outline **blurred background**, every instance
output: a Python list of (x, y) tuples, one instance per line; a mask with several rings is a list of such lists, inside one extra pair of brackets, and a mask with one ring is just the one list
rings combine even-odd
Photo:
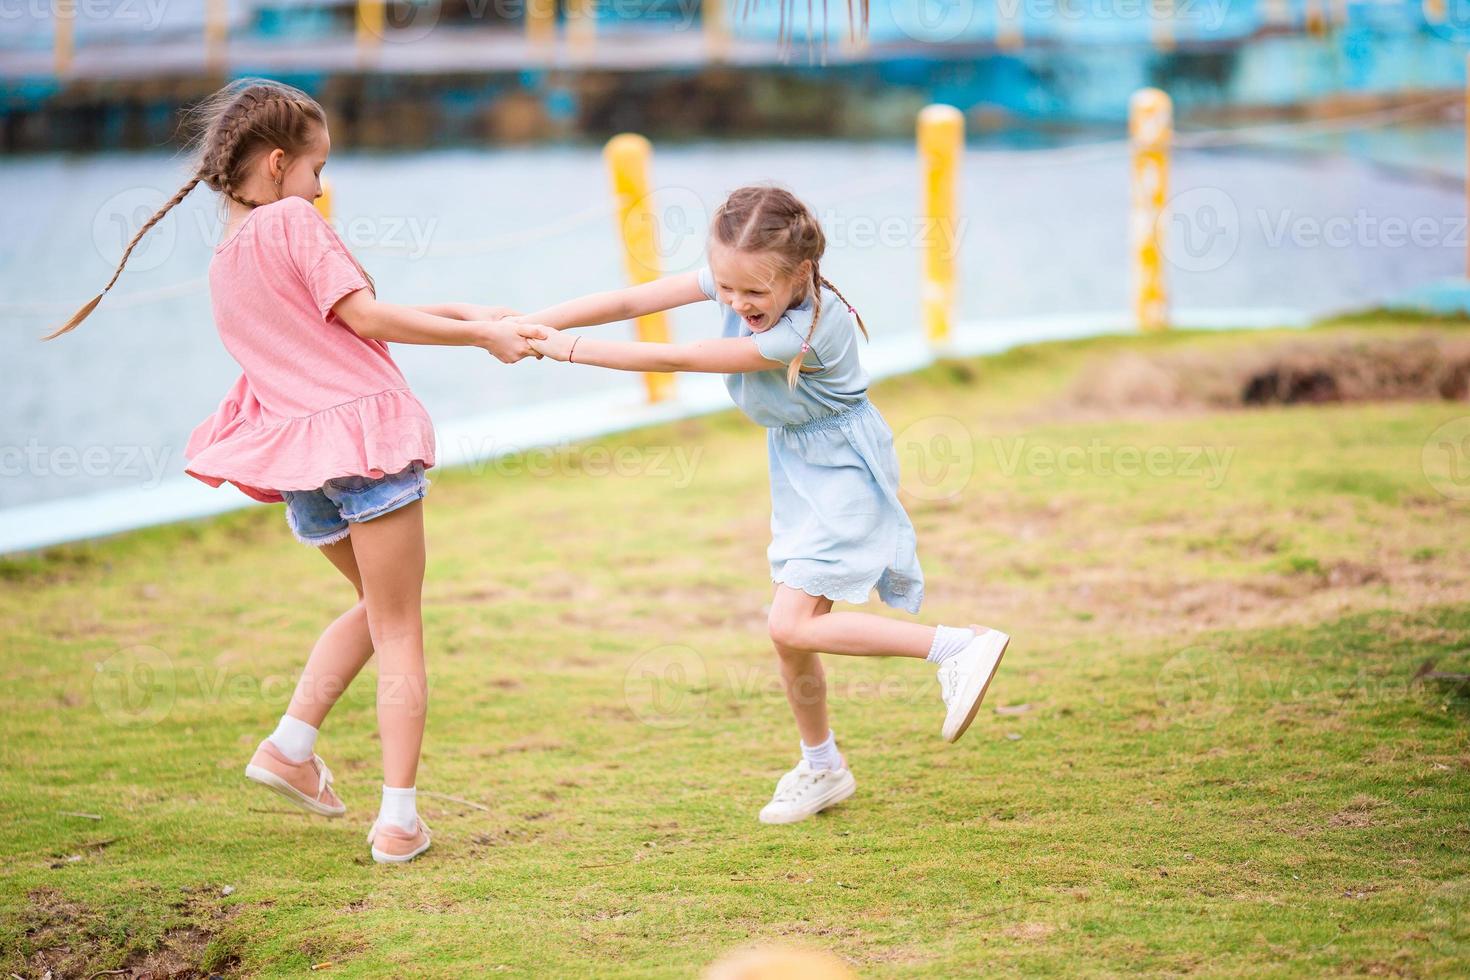
[[(260, 74), (301, 86), (325, 104), (333, 130), (329, 216), (393, 302), (484, 301), (526, 310), (629, 281), (623, 246), (628, 214), (614, 198), (603, 144), (616, 133), (639, 132), (653, 143), (641, 207), (657, 227), (655, 273), (698, 268), (709, 214), (731, 188), (754, 180), (784, 183), (818, 210), (832, 243), (823, 269), (859, 307), (875, 336), (872, 364), (879, 373), (920, 362), (939, 346), (921, 307), (925, 250), (944, 247), (954, 259), (952, 347), (967, 350), (1139, 327), (1139, 240), (1153, 237), (1155, 276), (1168, 295), (1150, 326), (1277, 326), (1368, 307), (1460, 308), (1465, 260), (1465, 72), (1470, 0), (876, 0), (855, 32), (848, 9), (697, 0), (365, 0), (5, 0), (0, 6), (0, 202), (7, 234), (0, 239), (0, 551), (244, 504), (238, 493), (207, 490), (182, 476), (184, 442), (238, 373), (213, 331), (204, 273), (220, 227), (217, 202), (201, 187), (141, 243), (118, 286), (80, 331), (47, 345), (36, 341), (103, 285), (131, 234), (190, 174), (179, 113), (231, 78)], [(398, 347), (398, 361), (440, 425), (459, 434), (448, 459), (493, 456), (511, 414), (529, 439), (579, 434), (553, 421), (594, 407), (644, 404), (641, 379), (530, 362), (508, 367), (461, 350)], [(959, 109), (965, 150), (955, 163), (953, 220), (934, 222), (915, 134), (919, 110), (934, 103)], [(1149, 87), (1168, 93), (1173, 115), (1160, 207), (1139, 209), (1139, 145), (1129, 138), (1130, 99)], [(669, 318), (674, 336), (691, 339), (717, 330), (717, 318), (696, 307)], [(681, 380), (666, 413), (712, 405), (708, 388)]]

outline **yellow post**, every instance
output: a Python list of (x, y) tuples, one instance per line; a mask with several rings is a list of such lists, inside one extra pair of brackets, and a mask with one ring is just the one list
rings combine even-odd
[(721, 60), (727, 57), (730, 46), (730, 33), (725, 8), (725, 0), (702, 0), (702, 28), (708, 53), (711, 57)]
[(1152, 0), (1150, 5), (1152, 42), (1160, 51), (1172, 51), (1176, 46), (1173, 20), (1174, 16), (1174, 0)]
[(54, 70), (57, 76), (65, 76), (70, 72), (75, 52), (75, 28), (76, 6), (75, 0), (56, 0), (54, 34)]
[[(604, 156), (610, 173), (618, 223), (623, 243), (626, 268), (630, 282), (635, 285), (656, 280), (662, 272), (658, 251), (658, 228), (649, 188), (652, 145), (641, 135), (626, 133), (614, 137), (605, 145)], [(668, 342), (670, 335), (666, 313), (659, 312), (639, 317), (636, 323), (639, 340), (651, 342)], [(663, 373), (645, 373), (644, 378), (649, 402), (661, 402), (673, 396), (675, 376)]]
[(1024, 6), (1018, 2), (1010, 3), (1005, 0), (997, 0), (997, 26), (996, 43), (998, 48), (1009, 51), (1019, 50), (1024, 46), (1023, 29), (1020, 17)]
[(1326, 26), (1323, 5), (1327, 0), (1305, 0), (1305, 7), (1304, 16), (1307, 33), (1314, 36), (1320, 36), (1326, 33)]
[(356, 9), (356, 39), (359, 55), (377, 50), (383, 39), (386, 27), (385, 0), (357, 0)]
[(566, 0), (567, 36), (573, 51), (584, 56), (589, 54), (594, 50), (596, 39), (596, 0)]
[(1131, 222), (1134, 263), (1134, 306), (1140, 330), (1155, 330), (1168, 328), (1169, 312), (1161, 260), (1161, 218), (1166, 198), (1169, 148), (1172, 137), (1172, 103), (1167, 93), (1153, 88), (1138, 90), (1131, 98), (1129, 126), (1132, 149)]
[(921, 309), (926, 334), (932, 346), (942, 348), (950, 343), (956, 296), (956, 263), (958, 230), (957, 179), (964, 148), (964, 117), (954, 106), (935, 104), (924, 108), (918, 115), (918, 146), (922, 170), (922, 190), (921, 213), (924, 224), (924, 246), (921, 250)]
[(556, 26), (556, 0), (525, 0), (525, 17), (528, 42), (534, 46), (543, 48), (550, 47), (555, 40)]
[(224, 73), (225, 67), (226, 50), (228, 39), (228, 0), (207, 0), (206, 7), (205, 38), (205, 53), (206, 65), (209, 71), (216, 74)]
[(333, 217), (333, 189), (330, 181), (322, 179), (322, 194), (313, 202), (316, 209), (323, 218), (330, 222)]

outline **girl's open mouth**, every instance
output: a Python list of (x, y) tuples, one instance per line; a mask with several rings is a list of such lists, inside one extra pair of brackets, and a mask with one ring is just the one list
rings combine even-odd
[(754, 329), (762, 325), (765, 319), (764, 314), (758, 313), (746, 314), (744, 318), (748, 326)]

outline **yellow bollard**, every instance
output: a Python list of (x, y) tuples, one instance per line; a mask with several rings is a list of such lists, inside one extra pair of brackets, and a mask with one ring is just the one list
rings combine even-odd
[(56, 0), (54, 32), (54, 70), (56, 75), (64, 76), (70, 73), (75, 51), (75, 34), (76, 0)]
[(1129, 101), (1129, 128), (1132, 145), (1131, 234), (1134, 259), (1134, 303), (1139, 329), (1155, 330), (1168, 328), (1169, 312), (1162, 267), (1161, 219), (1166, 198), (1169, 148), (1172, 137), (1172, 102), (1167, 94), (1155, 88), (1146, 88), (1136, 92)]
[(225, 70), (226, 51), (228, 40), (228, 0), (207, 0), (206, 5), (205, 40), (205, 58), (207, 70), (214, 74), (222, 74)]
[(1024, 45), (1023, 29), (1021, 18), (1024, 8), (1022, 4), (1010, 4), (1002, 0), (997, 0), (997, 23), (996, 44), (999, 49), (1009, 51), (1020, 50)]
[(322, 179), (322, 193), (313, 203), (319, 214), (330, 223), (333, 217), (333, 189), (330, 181)]
[(921, 210), (925, 245), (921, 250), (921, 310), (926, 334), (932, 346), (942, 348), (950, 344), (956, 297), (956, 265), (958, 229), (957, 183), (964, 147), (964, 118), (959, 109), (948, 105), (934, 104), (924, 108), (918, 115), (918, 147), (923, 174)]
[(1326, 32), (1326, 20), (1323, 5), (1327, 0), (1304, 0), (1305, 4), (1304, 17), (1306, 30), (1309, 35), (1316, 36), (1323, 36)]
[(356, 41), (359, 54), (363, 55), (378, 48), (383, 39), (386, 27), (385, 0), (357, 0), (356, 9)]
[(566, 0), (566, 19), (568, 40), (572, 51), (581, 56), (589, 56), (595, 48), (597, 23), (597, 7), (596, 0)]
[[(625, 133), (612, 138), (605, 147), (604, 156), (610, 172), (619, 228), (623, 243), (626, 268), (630, 282), (635, 285), (656, 280), (662, 272), (658, 249), (658, 228), (649, 187), (649, 176), (652, 148), (648, 140), (640, 135)], [(669, 342), (670, 336), (667, 316), (663, 311), (638, 317), (636, 325), (639, 340), (649, 342)], [(659, 402), (669, 399), (674, 393), (674, 375), (664, 373), (644, 373), (644, 379), (649, 402)]]
[(725, 0), (702, 0), (702, 28), (708, 55), (717, 60), (723, 60), (728, 56), (730, 45), (730, 32), (725, 10)]
[(528, 43), (539, 48), (548, 48), (554, 43), (556, 31), (556, 0), (525, 0), (525, 18)]
[(1175, 15), (1173, 0), (1151, 0), (1150, 6), (1151, 26), (1151, 39), (1155, 47), (1161, 51), (1172, 51), (1176, 46), (1173, 20)]

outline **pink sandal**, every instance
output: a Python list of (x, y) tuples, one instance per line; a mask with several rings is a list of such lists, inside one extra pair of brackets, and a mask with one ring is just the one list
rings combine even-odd
[[(344, 815), (347, 809), (332, 790), (333, 775), (319, 755), (301, 762), (294, 762), (283, 755), (270, 740), (266, 738), (260, 745), (245, 770), (246, 777), (271, 789), (302, 809), (315, 814), (335, 818)], [(313, 794), (298, 787), (313, 783), (316, 788)]]

